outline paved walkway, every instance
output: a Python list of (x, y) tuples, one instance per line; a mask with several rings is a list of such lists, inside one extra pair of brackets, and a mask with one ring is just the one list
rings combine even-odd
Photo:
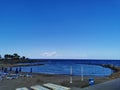
[(73, 87), (69, 90), (82, 90), (84, 89), (80, 88)]
[(120, 90), (120, 78), (118, 79), (117, 79), (105, 82), (100, 84), (95, 84), (97, 85), (90, 86), (86, 88), (80, 90)]

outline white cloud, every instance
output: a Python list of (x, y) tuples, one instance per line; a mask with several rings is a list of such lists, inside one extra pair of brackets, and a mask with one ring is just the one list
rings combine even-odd
[(41, 55), (43, 56), (52, 57), (57, 55), (57, 52), (55, 51), (51, 52), (43, 52)]

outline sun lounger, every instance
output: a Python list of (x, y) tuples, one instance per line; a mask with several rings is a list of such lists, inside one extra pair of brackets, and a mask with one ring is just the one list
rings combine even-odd
[(25, 77), (25, 75), (23, 74), (19, 74), (20, 77)]
[(44, 86), (49, 88), (53, 90), (70, 90), (70, 88), (63, 86), (50, 83), (46, 83), (48, 84), (44, 84)]
[(2, 80), (2, 76), (0, 76), (0, 82)]
[(39, 85), (34, 85), (36, 86), (32, 86), (30, 87), (34, 90), (51, 90), (49, 89)]
[(20, 88), (15, 89), (17, 90), (30, 90), (28, 88), (24, 87)]
[(31, 78), (32, 78), (32, 74), (27, 74), (26, 77)]
[(6, 77), (7, 80), (12, 80), (14, 78), (12, 77)]
[(19, 77), (16, 75), (9, 75), (5, 78), (8, 80), (17, 79)]

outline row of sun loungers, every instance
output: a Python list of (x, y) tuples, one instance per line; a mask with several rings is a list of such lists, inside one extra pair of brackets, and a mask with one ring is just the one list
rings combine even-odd
[(21, 88), (17, 88), (16, 90), (70, 90), (70, 88), (63, 86), (50, 83), (46, 83), (48, 84), (43, 84), (43, 86), (39, 85), (31, 86), (30, 88), (32, 89), (29, 89), (25, 87)]
[(30, 90), (28, 88), (24, 87), (20, 88), (15, 89), (17, 90)]
[(0, 74), (0, 81), (4, 78), (6, 78), (8, 80), (17, 79), (19, 77), (25, 77), (32, 78), (32, 75), (30, 74), (7, 74), (9, 75)]
[(59, 85), (54, 84), (50, 83), (46, 83), (48, 84), (44, 84), (44, 86), (52, 89), (53, 90), (70, 90), (70, 88)]
[(37, 86), (31, 86), (32, 89), (37, 90), (51, 90), (49, 89), (39, 85), (35, 85)]

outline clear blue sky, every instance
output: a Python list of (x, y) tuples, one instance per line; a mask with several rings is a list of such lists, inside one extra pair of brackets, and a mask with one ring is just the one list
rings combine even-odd
[(3, 55), (7, 53), (10, 54), (17, 53), (21, 55), (24, 55), (30, 58), (81, 58), (79, 59), (84, 58), (111, 59), (120, 59), (120, 1), (118, 0), (0, 0), (0, 50), (0, 54)]

